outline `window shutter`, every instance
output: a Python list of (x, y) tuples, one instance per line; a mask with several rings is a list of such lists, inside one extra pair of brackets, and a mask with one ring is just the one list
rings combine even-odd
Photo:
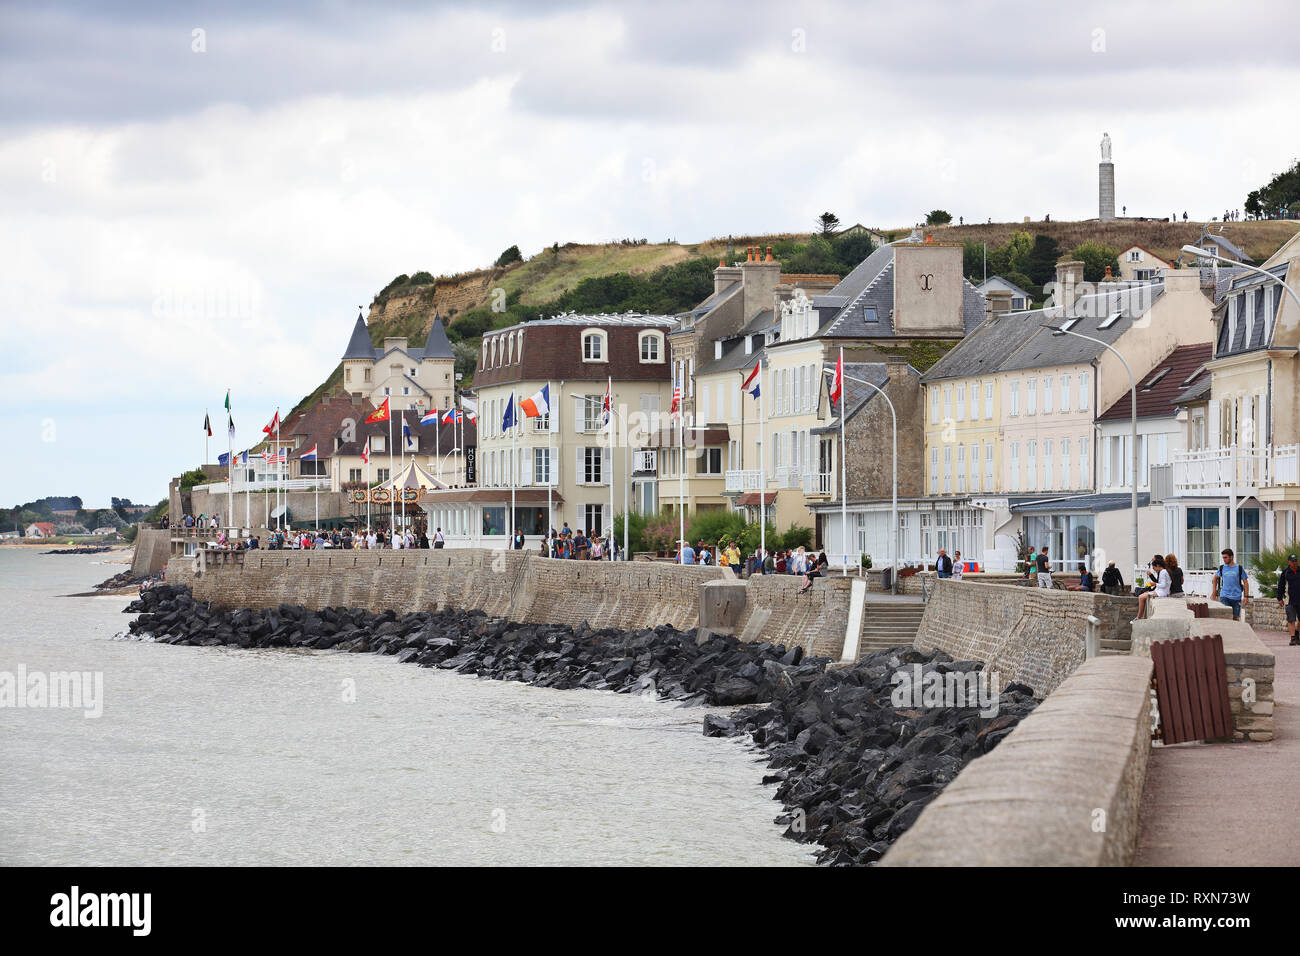
[(575, 483), (584, 483), (586, 479), (584, 464), (585, 447), (577, 447), (575, 450)]
[(601, 484), (608, 485), (612, 479), (612, 462), (611, 449), (605, 446), (602, 450), (602, 455)]

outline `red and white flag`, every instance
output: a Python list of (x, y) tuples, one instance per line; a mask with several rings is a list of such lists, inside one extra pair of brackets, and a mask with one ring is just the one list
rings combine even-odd
[(842, 395), (843, 375), (843, 355), (841, 353), (838, 359), (829, 397), (832, 404), (839, 403)]
[(680, 411), (681, 399), (681, 390), (680, 381), (675, 382), (670, 409), (670, 415), (676, 415)]
[(368, 465), (370, 460), (369, 450), (369, 436), (363, 440), (363, 444), (361, 453), (361, 457), (364, 464)]
[(265, 434), (272, 434), (279, 428), (279, 414), (277, 410), (270, 424), (266, 426), (265, 425), (263, 430)]
[(607, 381), (607, 390), (604, 397), (602, 409), (603, 413), (602, 423), (607, 426), (610, 422), (612, 405), (611, 392), (612, 378)]

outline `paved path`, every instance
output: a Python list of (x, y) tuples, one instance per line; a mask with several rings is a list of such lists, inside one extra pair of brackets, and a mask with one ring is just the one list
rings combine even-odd
[(1143, 795), (1136, 866), (1220, 866), (1300, 865), (1300, 647), (1289, 647), (1286, 632), (1258, 630), (1257, 634), (1275, 655), (1275, 739), (1267, 743), (1193, 744), (1153, 748)]

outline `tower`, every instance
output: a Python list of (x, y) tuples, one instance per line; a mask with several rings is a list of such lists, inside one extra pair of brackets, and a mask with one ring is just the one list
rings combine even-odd
[(1111, 142), (1108, 133), (1104, 133), (1101, 143), (1101, 161), (1099, 165), (1099, 219), (1104, 222), (1115, 220), (1115, 192), (1114, 165), (1111, 159)]

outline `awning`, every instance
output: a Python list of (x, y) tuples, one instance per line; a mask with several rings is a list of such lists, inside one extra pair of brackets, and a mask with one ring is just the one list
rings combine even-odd
[[(441, 504), (460, 503), (484, 503), (509, 505), (511, 498), (510, 488), (494, 488), (492, 489), (453, 489), (429, 491), (421, 498), (420, 504), (426, 507), (435, 507)], [(547, 490), (534, 488), (516, 488), (514, 494), (515, 503), (527, 505), (544, 504), (548, 501)], [(562, 504), (564, 499), (557, 491), (552, 491), (549, 500), (556, 505)]]
[[(760, 492), (750, 492), (742, 495), (737, 499), (737, 504), (741, 506), (756, 506), (760, 504)], [(764, 499), (761, 503), (766, 506), (771, 506), (775, 502), (778, 492), (773, 491), (764, 495)]]

